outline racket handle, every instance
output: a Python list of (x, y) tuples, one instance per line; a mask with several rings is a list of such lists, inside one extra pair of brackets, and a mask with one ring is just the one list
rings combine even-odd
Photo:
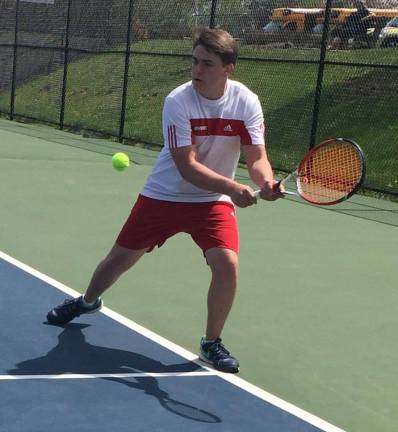
[[(291, 191), (286, 191), (286, 189), (283, 193), (283, 195), (295, 196), (299, 196), (299, 194), (295, 192)], [(261, 190), (260, 192), (260, 190), (256, 190), (254, 193), (255, 196), (257, 200), (261, 198), (260, 195)]]
[[(273, 191), (277, 191), (281, 192), (280, 190), (280, 186), (282, 182), (281, 180), (279, 181), (274, 183), (273, 186)], [(257, 200), (260, 198), (260, 190), (258, 190), (254, 192), (255, 196)]]

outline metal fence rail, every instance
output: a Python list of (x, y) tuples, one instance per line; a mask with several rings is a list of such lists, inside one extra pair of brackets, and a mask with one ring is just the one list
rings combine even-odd
[[(208, 0), (181, 1), (173, 0), (85, 0), (0, 0), (0, 112), (12, 119), (27, 118), (77, 130), (91, 130), (116, 137), (120, 140), (134, 140), (156, 144), (162, 143), (160, 123), (163, 99), (171, 89), (190, 78), (190, 62), (191, 40), (194, 29), (201, 26), (220, 27), (229, 31), (240, 40), (241, 52), (235, 79), (243, 81), (259, 95), (265, 113), (270, 157), (275, 168), (288, 171), (294, 167), (308, 147), (328, 137), (342, 136), (355, 139), (364, 148), (369, 164), (365, 188), (398, 196), (398, 113), (395, 100), (398, 93), (398, 49), (384, 39), (382, 29), (394, 14), (394, 10), (383, 16), (370, 19), (366, 33), (340, 41), (335, 37), (338, 24), (333, 0), (326, 0), (326, 8), (318, 14), (303, 10), (296, 17), (294, 8), (278, 17), (274, 9), (283, 6), (295, 6), (296, 1)], [(324, 1), (305, 2), (307, 7), (318, 8)], [(278, 31), (267, 31), (274, 26)]]

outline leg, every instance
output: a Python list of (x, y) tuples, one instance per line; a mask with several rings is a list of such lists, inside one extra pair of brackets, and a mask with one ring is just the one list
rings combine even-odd
[(227, 318), (232, 306), (235, 295), (237, 284), (238, 269), (239, 265), (238, 260), (238, 254), (230, 249), (220, 248), (213, 248), (206, 251), (205, 255), (212, 272), (212, 277), (210, 287), (208, 293), (207, 305), (208, 309), (206, 336), (206, 340), (215, 340), (220, 336)]
[(111, 250), (105, 258), (105, 259), (101, 261), (94, 272), (86, 292), (84, 295), (84, 300), (89, 303), (93, 303), (104, 291), (116, 282), (121, 275), (132, 267), (148, 249), (133, 250), (122, 247), (115, 243)]
[(163, 218), (164, 214), (162, 201), (146, 198), (140, 195), (137, 200), (114, 245), (109, 253), (99, 264), (93, 274), (85, 295), (74, 299), (67, 299), (60, 305), (50, 310), (46, 317), (49, 323), (57, 325), (64, 325), (82, 314), (96, 312), (103, 306), (100, 297), (121, 275), (135, 264), (145, 252), (151, 250), (154, 246), (163, 244), (166, 239), (174, 232), (174, 228), (169, 228), (170, 232), (164, 229)]
[(119, 278), (121, 274), (133, 266), (138, 260), (148, 249), (132, 250), (128, 249), (115, 244), (104, 260), (99, 264), (94, 273), (85, 295), (74, 299), (67, 299), (60, 305), (50, 310), (47, 315), (48, 322), (55, 325), (64, 325), (82, 314), (97, 312), (102, 306), (102, 300), (98, 297)]
[(206, 251), (205, 255), (212, 272), (212, 278), (208, 294), (208, 312), (206, 337), (202, 339), (200, 346), (200, 358), (207, 363), (212, 364), (215, 368), (224, 372), (235, 373), (239, 372), (239, 361), (234, 357), (230, 353), (223, 344), (220, 336), (229, 313), (234, 299), (237, 284), (238, 266), (238, 256), (236, 252), (230, 249), (220, 248), (213, 248)]

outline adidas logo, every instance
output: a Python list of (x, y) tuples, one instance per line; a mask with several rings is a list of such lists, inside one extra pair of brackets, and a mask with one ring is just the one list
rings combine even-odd
[(230, 124), (226, 125), (228, 126), (225, 126), (223, 130), (226, 132), (232, 132), (233, 130)]

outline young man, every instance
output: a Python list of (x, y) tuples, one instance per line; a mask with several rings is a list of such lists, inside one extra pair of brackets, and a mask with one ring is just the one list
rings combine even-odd
[(196, 37), (193, 47), (192, 81), (184, 84), (172, 91), (165, 99), (163, 114), (164, 147), (111, 251), (98, 266), (84, 295), (76, 299), (68, 300), (51, 310), (47, 316), (49, 322), (56, 325), (63, 325), (81, 314), (95, 312), (102, 307), (101, 294), (144, 255), (156, 246), (160, 247), (168, 238), (179, 232), (187, 232), (202, 250), (212, 273), (212, 277), (207, 300), (208, 312), (206, 333), (200, 343), (200, 358), (222, 371), (236, 373), (239, 369), (239, 363), (223, 345), (220, 337), (234, 298), (237, 282), (239, 240), (234, 206), (246, 207), (257, 203), (252, 187), (237, 182), (233, 179), (242, 147), (246, 159), (248, 170), (253, 181), (261, 190), (260, 195), (263, 199), (274, 200), (282, 196), (273, 177), (273, 173), (265, 150), (263, 113), (257, 96), (243, 85), (228, 78), (235, 69), (237, 55), (237, 44), (230, 34), (222, 30), (203, 29)]

